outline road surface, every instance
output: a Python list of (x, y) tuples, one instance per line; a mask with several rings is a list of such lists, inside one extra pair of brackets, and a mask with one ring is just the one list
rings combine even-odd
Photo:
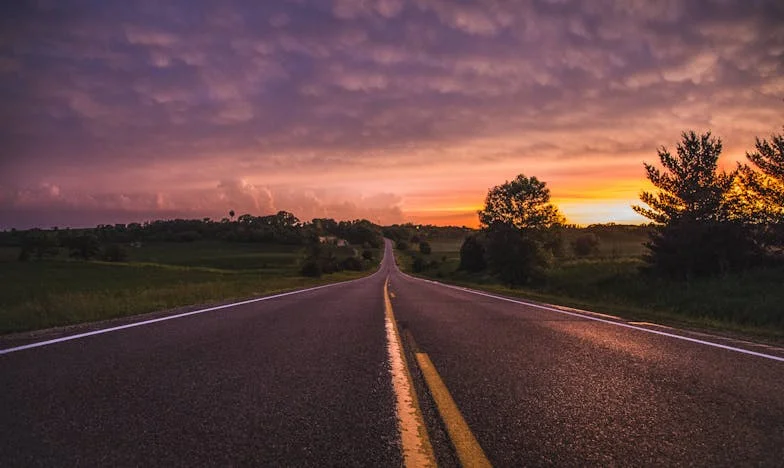
[[(401, 434), (401, 401), (390, 340), (401, 336), (428, 436), (440, 466), (454, 465), (459, 459), (443, 418), (414, 356), (426, 353), (484, 455), (494, 466), (579, 465), (622, 465), (781, 466), (784, 455), (784, 367), (781, 350), (731, 343), (717, 339), (646, 325), (631, 327), (616, 319), (521, 304), (416, 279), (398, 272), (389, 247), (378, 272), (360, 280), (23, 349), (5, 347), (0, 357), (0, 462), (4, 466), (154, 466), (247, 465), (280, 466), (411, 466)], [(397, 334), (390, 335), (388, 302), (397, 321)]]

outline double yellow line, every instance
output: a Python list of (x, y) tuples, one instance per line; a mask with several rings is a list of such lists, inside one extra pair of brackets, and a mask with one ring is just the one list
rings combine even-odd
[[(492, 466), (468, 425), (431, 360), (427, 354), (415, 350), (415, 357), (420, 370), (442, 420), (462, 466), (467, 467), (488, 467)], [(428, 464), (421, 464), (423, 460), (407, 456), (405, 428), (400, 427), (403, 443), (404, 463), (406, 467), (421, 466), (436, 466), (435, 457), (426, 431), (411, 377), (406, 362), (399, 331), (393, 312), (388, 285), (390, 280), (387, 276), (384, 286), (385, 309), (387, 324), (391, 323), (401, 356), (405, 367), (405, 372), (416, 412), (416, 419), (420, 425), (419, 431), (424, 439), (420, 446), (427, 451)], [(393, 372), (393, 382), (395, 377)], [(403, 420), (399, 417), (399, 422)]]

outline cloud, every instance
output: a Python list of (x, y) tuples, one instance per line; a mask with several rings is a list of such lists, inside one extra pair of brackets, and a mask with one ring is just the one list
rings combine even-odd
[[(232, 209), (236, 214), (268, 215), (282, 210), (291, 212), (303, 220), (328, 217), (341, 220), (366, 219), (385, 224), (399, 223), (405, 221), (400, 206), (402, 198), (391, 193), (381, 192), (365, 194), (338, 188), (294, 188), (283, 185), (272, 186), (252, 183), (244, 179), (226, 179), (218, 182), (213, 187), (197, 188), (185, 191), (140, 191), (106, 192), (64, 191), (57, 184), (45, 183), (28, 187), (0, 187), (0, 229), (16, 227), (49, 226), (55, 221), (62, 226), (89, 226), (104, 223), (137, 222), (159, 218), (193, 218), (212, 217), (216, 219), (225, 218)], [(63, 213), (73, 216), (74, 221), (69, 223)]]
[[(0, 187), (38, 187), (45, 182), (57, 185), (65, 195), (80, 193), (103, 194), (118, 209), (133, 203), (151, 210), (186, 209), (219, 211), (215, 180), (263, 181), (277, 200), (289, 199), (292, 206), (351, 215), (369, 213), (365, 200), (351, 208), (350, 198), (327, 202), (312, 188), (345, 188), (359, 194), (386, 191), (400, 195), (400, 217), (421, 208), (406, 200), (415, 180), (446, 191), (467, 185), (480, 202), (486, 187), (522, 172), (553, 177), (553, 191), (559, 191), (559, 165), (584, 171), (584, 177), (642, 178), (641, 159), (652, 160), (657, 145), (672, 145), (682, 129), (709, 130), (724, 138), (729, 159), (741, 157), (754, 138), (780, 130), (784, 89), (784, 13), (779, 3), (712, 0), (646, 2), (621, 0), (508, 2), (496, 0), (461, 2), (441, 0), (360, 0), (217, 3), (181, 0), (167, 3), (107, 1), (82, 9), (71, 3), (18, 2), (0, 7), (0, 87), (4, 104), (0, 110)], [(73, 197), (72, 205), (99, 206), (90, 196)], [(168, 205), (154, 203), (154, 193), (165, 193)], [(377, 216), (399, 216), (387, 206)], [(601, 174), (601, 167), (613, 167), (613, 173)]]

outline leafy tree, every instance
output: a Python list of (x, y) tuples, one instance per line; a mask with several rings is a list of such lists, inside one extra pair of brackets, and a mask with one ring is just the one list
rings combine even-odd
[(545, 183), (534, 177), (529, 178), (521, 173), (513, 180), (490, 189), (485, 200), (485, 208), (479, 212), (480, 223), (485, 229), (495, 224), (503, 224), (512, 226), (518, 229), (532, 228), (537, 229), (548, 227), (562, 223), (563, 219), (555, 206), (550, 203), (550, 192)]
[(692, 131), (683, 133), (674, 156), (664, 146), (657, 151), (663, 170), (644, 162), (648, 179), (659, 191), (655, 193), (641, 192), (640, 199), (649, 207), (633, 206), (634, 210), (658, 224), (647, 244), (650, 253), (644, 258), (657, 272), (670, 276), (689, 278), (695, 275), (717, 274), (747, 266), (756, 254), (757, 248), (753, 241), (742, 235), (743, 230), (739, 223), (732, 221), (731, 197), (727, 197), (738, 173), (718, 172), (718, 161), (722, 148), (721, 140), (711, 137), (710, 132), (699, 135)]
[(540, 240), (528, 230), (522, 231), (508, 224), (497, 224), (487, 233), (487, 254), (488, 262), (494, 272), (505, 282), (511, 286), (522, 285), (543, 277), (552, 257)]
[(487, 262), (493, 271), (510, 285), (519, 285), (541, 276), (549, 265), (553, 252), (561, 247), (560, 232), (557, 227), (563, 223), (564, 219), (555, 206), (550, 203), (550, 192), (545, 183), (534, 177), (527, 178), (524, 174), (520, 174), (513, 180), (492, 188), (488, 192), (483, 210), (479, 211), (479, 218), (487, 239), (485, 247)]
[(478, 272), (486, 269), (487, 265), (485, 257), (486, 252), (484, 246), (480, 240), (478, 235), (470, 235), (465, 238), (460, 250), (460, 262), (459, 269), (471, 272)]
[(235, 215), (235, 211), (233, 209), (229, 211), (229, 215), (232, 221), (233, 221), (233, 219)]

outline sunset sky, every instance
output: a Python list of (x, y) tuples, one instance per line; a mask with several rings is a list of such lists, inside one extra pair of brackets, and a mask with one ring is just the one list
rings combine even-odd
[(725, 142), (724, 163), (729, 168), (760, 138), (780, 131), (784, 122), (784, 5), (781, 1), (459, 0), (79, 1), (40, 0), (3, 2), (0, 12), (0, 228), (79, 226), (179, 217), (220, 219), (231, 211), (261, 215), (287, 209), (305, 221), (314, 217), (367, 218), (382, 224), (409, 222), (474, 226), (487, 189), (523, 173), (547, 181), (557, 205), (571, 223), (643, 222), (630, 208), (645, 185), (642, 161), (655, 162), (657, 146), (673, 148), (682, 130), (711, 131)]

